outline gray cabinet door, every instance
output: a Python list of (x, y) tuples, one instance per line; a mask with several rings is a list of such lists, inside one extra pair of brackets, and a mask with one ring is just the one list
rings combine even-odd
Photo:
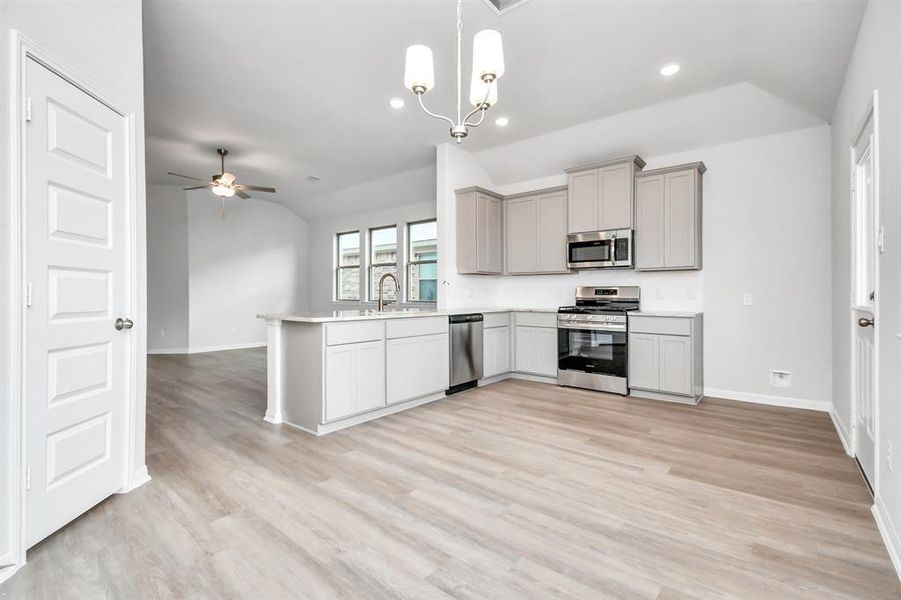
[(631, 333), (629, 337), (629, 373), (628, 382), (630, 387), (652, 390), (659, 389), (660, 381), (659, 350), (660, 336), (656, 334), (649, 334)]
[(692, 357), (691, 336), (681, 336), (659, 335), (659, 342), (659, 391), (684, 395), (692, 395)]
[(538, 199), (534, 197), (526, 197), (506, 201), (506, 213), (505, 217), (506, 227), (506, 273), (531, 273), (538, 271), (538, 241), (535, 236), (538, 229)]
[(484, 360), (483, 377), (486, 378), (502, 374), (510, 371), (510, 327), (506, 326), (504, 327), (484, 328), (483, 343), (483, 352)]
[(637, 179), (636, 187), (635, 212), (636, 217), (635, 228), (634, 255), (634, 265), (636, 269), (648, 269), (663, 268), (665, 264), (664, 256), (665, 238), (665, 204), (664, 175), (656, 175)]
[(600, 230), (632, 228), (633, 198), (633, 164), (630, 163), (601, 168), (598, 173), (599, 194), (598, 221)]
[(664, 186), (665, 188), (664, 243), (665, 268), (692, 268), (696, 266), (695, 249), (697, 243), (696, 216), (695, 170), (665, 174)]
[(535, 369), (534, 354), (533, 349), (535, 342), (535, 332), (537, 328), (522, 326), (515, 327), (515, 370), (521, 372), (533, 373)]
[(537, 216), (535, 232), (537, 243), (537, 263), (536, 272), (563, 272), (567, 271), (566, 260), (567, 204), (566, 192), (559, 192), (542, 195), (537, 198)]
[(569, 187), (568, 232), (572, 233), (598, 230), (598, 169), (569, 174)]
[(501, 247), (503, 242), (502, 229), (502, 206), (500, 200), (484, 194), (476, 193), (476, 233), (475, 237), (476, 253), (476, 272), (483, 273), (500, 273), (502, 269), (502, 251)]
[(558, 357), (558, 335), (556, 329), (546, 328), (535, 328), (533, 340), (534, 345), (533, 349), (534, 355), (534, 372), (538, 374), (553, 377), (557, 377)]

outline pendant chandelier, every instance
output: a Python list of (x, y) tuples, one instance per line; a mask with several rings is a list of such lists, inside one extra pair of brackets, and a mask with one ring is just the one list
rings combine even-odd
[[(450, 135), (459, 143), (467, 136), (470, 127), (477, 127), (483, 122), (485, 113), (498, 100), (497, 81), (504, 73), (504, 62), (501, 34), (495, 30), (487, 29), (477, 32), (473, 40), (473, 61), (469, 99), (474, 108), (464, 117), (462, 107), (462, 78), (461, 57), (462, 35), (462, 0), (457, 1), (456, 79), (457, 88), (456, 101), (456, 120), (428, 111), (423, 102), (423, 95), (435, 86), (433, 55), (431, 49), (427, 46), (418, 44), (407, 47), (406, 54), (404, 85), (418, 96), (420, 106), (427, 115), (450, 123)], [(479, 112), (478, 120), (468, 120)]]

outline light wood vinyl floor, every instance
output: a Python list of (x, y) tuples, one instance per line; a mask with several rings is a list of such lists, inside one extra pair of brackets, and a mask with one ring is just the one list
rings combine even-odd
[(111, 498), (29, 551), (29, 564), (0, 590), (3, 598), (340, 598), (509, 599), (532, 598), (819, 598), (899, 598), (901, 590), (869, 510), (870, 498), (853, 462), (844, 454), (827, 414), (712, 400), (693, 407), (618, 397), (521, 381), (502, 382), (321, 438), (260, 421), (265, 405), (265, 352), (250, 350), (203, 355), (150, 357), (147, 458), (153, 481), (132, 493)]

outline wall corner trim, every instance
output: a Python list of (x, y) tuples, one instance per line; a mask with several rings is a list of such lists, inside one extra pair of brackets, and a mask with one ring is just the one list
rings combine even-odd
[(895, 528), (883, 503), (881, 495), (877, 495), (873, 506), (871, 510), (897, 575), (901, 581), (901, 538)]
[(781, 407), (830, 412), (831, 406), (831, 402), (824, 400), (819, 400), (803, 399), (781, 396), (737, 391), (721, 389), (705, 388), (704, 393), (705, 397), (724, 399)]

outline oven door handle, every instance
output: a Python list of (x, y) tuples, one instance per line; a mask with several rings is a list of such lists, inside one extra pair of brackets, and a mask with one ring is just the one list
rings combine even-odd
[(579, 330), (603, 331), (616, 332), (626, 332), (628, 327), (624, 324), (595, 324), (573, 323), (558, 323), (558, 328), (562, 329)]

